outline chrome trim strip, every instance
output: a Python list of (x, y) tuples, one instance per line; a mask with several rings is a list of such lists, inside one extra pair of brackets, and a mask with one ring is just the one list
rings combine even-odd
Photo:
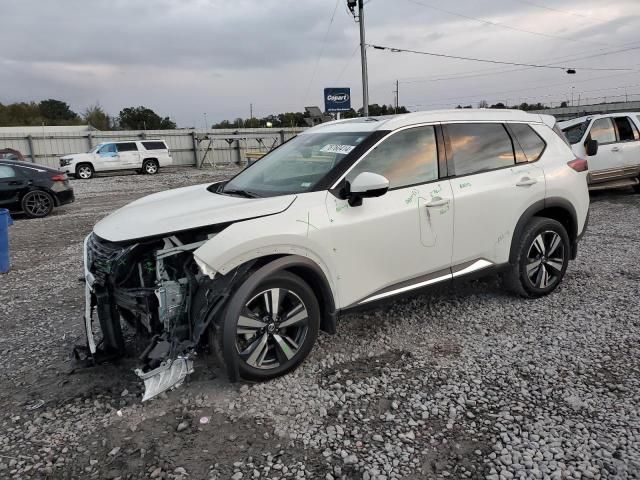
[(415, 289), (435, 283), (436, 283), (453, 278), (451, 274), (447, 274), (447, 275), (424, 281), (411, 285), (403, 287), (373, 296), (359, 302), (358, 305), (359, 305), (373, 301), (383, 298), (401, 293)]
[(474, 262), (467, 267), (459, 271), (453, 272), (452, 277), (456, 277), (477, 271), (493, 265), (492, 262), (482, 259), (481, 259)]

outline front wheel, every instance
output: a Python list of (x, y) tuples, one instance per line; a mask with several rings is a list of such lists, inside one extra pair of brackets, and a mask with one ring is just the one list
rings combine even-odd
[(76, 167), (75, 177), (81, 179), (86, 180), (92, 178), (94, 175), (94, 170), (91, 164), (81, 164)]
[(570, 241), (566, 230), (562, 224), (553, 219), (538, 217), (534, 217), (526, 228), (515, 246), (517, 254), (516, 260), (505, 276), (505, 283), (508, 288), (519, 295), (525, 297), (534, 298), (549, 294), (558, 287), (563, 278), (567, 268), (570, 255)]
[(157, 161), (152, 159), (149, 159), (144, 161), (142, 171), (146, 174), (152, 175), (157, 173), (159, 169), (159, 165)]
[[(308, 284), (299, 277), (288, 272), (278, 272), (264, 279), (252, 292), (243, 293), (243, 288), (239, 288), (230, 300), (228, 308), (224, 316), (224, 329), (233, 328), (233, 335), (217, 335), (213, 341), (221, 343), (213, 346), (232, 352), (238, 363), (238, 369), (241, 377), (250, 380), (268, 380), (282, 375), (296, 368), (308, 356), (317, 338), (320, 321), (320, 311), (317, 299)], [(231, 344), (221, 345), (225, 340)]]

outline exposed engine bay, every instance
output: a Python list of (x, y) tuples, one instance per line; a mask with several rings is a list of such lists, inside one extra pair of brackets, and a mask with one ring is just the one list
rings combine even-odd
[[(225, 227), (220, 227), (188, 231), (167, 236), (130, 242), (107, 242), (93, 233), (85, 239), (84, 250), (86, 288), (85, 327), (87, 338), (87, 348), (92, 359), (121, 357), (126, 354), (124, 337), (121, 324), (121, 319), (148, 343), (140, 357), (141, 366), (135, 371), (145, 384), (144, 401), (181, 384), (186, 376), (193, 371), (193, 356), (206, 331), (228, 297), (234, 280), (243, 276), (251, 266), (244, 265), (225, 275), (216, 275), (212, 278), (203, 274), (195, 262), (193, 252)], [(101, 340), (96, 344), (94, 317), (98, 320), (102, 334)]]

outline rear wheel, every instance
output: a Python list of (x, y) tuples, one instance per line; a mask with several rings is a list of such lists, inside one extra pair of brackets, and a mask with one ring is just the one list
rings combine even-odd
[[(228, 305), (238, 305), (232, 310), (228, 309), (225, 315), (225, 328), (234, 328), (234, 335), (217, 335), (213, 341), (220, 343), (212, 346), (214, 350), (230, 349), (236, 357), (241, 377), (251, 380), (266, 380), (280, 376), (296, 368), (309, 354), (317, 337), (320, 321), (320, 312), (318, 302), (310, 286), (299, 277), (288, 272), (278, 272), (268, 277), (247, 295), (243, 295), (241, 287), (232, 297)], [(233, 345), (221, 345), (225, 338), (233, 341)]]
[(515, 262), (505, 276), (505, 283), (508, 288), (519, 295), (531, 298), (547, 295), (557, 288), (564, 276), (570, 256), (570, 241), (566, 230), (562, 224), (553, 219), (538, 217), (534, 217), (525, 229), (516, 246), (517, 254)]
[(76, 172), (75, 174), (76, 178), (83, 179), (89, 179), (93, 177), (94, 175), (94, 170), (91, 164), (79, 164), (76, 168)]
[(30, 218), (42, 218), (48, 216), (54, 208), (55, 203), (53, 197), (47, 192), (39, 190), (33, 190), (24, 195), (21, 202), (23, 212)]
[(157, 173), (159, 169), (159, 165), (157, 161), (153, 159), (149, 159), (144, 161), (142, 169), (143, 173), (152, 175)]

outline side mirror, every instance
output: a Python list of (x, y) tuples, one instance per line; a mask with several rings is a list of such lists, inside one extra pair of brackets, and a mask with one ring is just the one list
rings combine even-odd
[(585, 143), (586, 152), (587, 156), (594, 156), (596, 155), (598, 151), (599, 145), (597, 140), (588, 139)]
[(354, 180), (346, 183), (346, 197), (348, 200), (350, 206), (358, 206), (362, 205), (362, 199), (382, 196), (388, 191), (389, 185), (389, 180), (381, 175), (370, 172), (362, 172), (356, 176)]

